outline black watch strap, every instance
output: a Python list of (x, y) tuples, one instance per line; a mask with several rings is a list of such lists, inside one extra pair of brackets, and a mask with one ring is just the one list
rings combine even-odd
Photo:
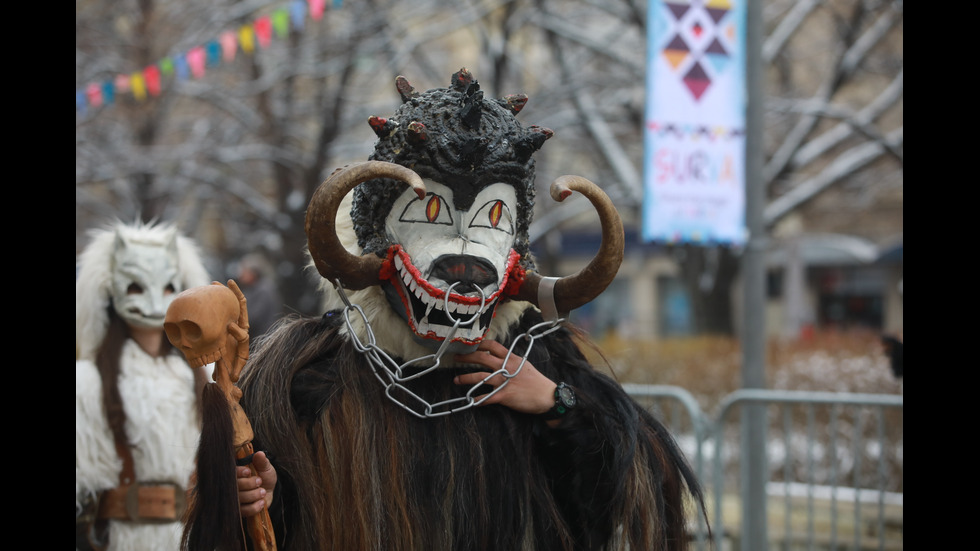
[(564, 382), (559, 382), (554, 392), (555, 402), (551, 409), (540, 415), (543, 420), (552, 420), (561, 418), (570, 410), (574, 408), (577, 402), (576, 396), (574, 390)]

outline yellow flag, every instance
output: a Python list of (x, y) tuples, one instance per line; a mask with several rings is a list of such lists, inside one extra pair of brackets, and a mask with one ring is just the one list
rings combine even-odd
[(254, 34), (251, 25), (245, 25), (240, 28), (239, 33), (239, 44), (245, 53), (250, 54), (254, 49)]
[(130, 79), (131, 89), (135, 99), (142, 101), (146, 98), (147, 93), (144, 79), (141, 73), (132, 73)]

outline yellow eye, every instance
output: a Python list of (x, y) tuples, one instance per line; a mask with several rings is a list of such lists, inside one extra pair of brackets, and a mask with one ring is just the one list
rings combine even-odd
[(439, 213), (441, 209), (441, 201), (438, 196), (432, 196), (428, 202), (426, 209), (426, 216), (429, 222), (433, 222), (437, 220)]
[(490, 226), (496, 228), (499, 223), (500, 222), (503, 210), (503, 205), (502, 201), (496, 201), (494, 205), (490, 208), (489, 217)]
[(447, 208), (445, 199), (440, 195), (433, 193), (429, 193), (426, 198), (421, 199), (415, 198), (406, 205), (399, 218), (399, 222), (415, 222), (448, 225), (452, 224), (452, 218), (451, 209)]
[(491, 200), (486, 203), (477, 210), (470, 223), (470, 227), (495, 229), (510, 234), (514, 234), (514, 225), (512, 213), (506, 203), (501, 200)]

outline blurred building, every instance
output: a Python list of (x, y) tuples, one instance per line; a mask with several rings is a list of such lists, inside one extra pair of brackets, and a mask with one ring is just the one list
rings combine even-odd
[[(789, 239), (772, 239), (767, 254), (767, 271), (765, 316), (769, 337), (804, 338), (813, 331), (865, 329), (878, 332), (901, 333), (903, 321), (903, 245), (901, 235), (881, 245), (857, 236), (825, 233), (804, 233)], [(624, 262), (616, 279), (597, 299), (572, 313), (571, 320), (598, 339), (612, 331), (623, 337), (660, 338), (695, 335), (691, 292), (680, 276), (680, 267), (663, 245), (642, 242), (635, 231), (627, 230)], [(599, 248), (600, 236), (587, 230), (576, 229), (564, 232), (556, 232), (548, 244), (552, 257), (560, 259), (555, 265), (538, 267), (545, 275), (558, 276), (569, 275), (582, 268)], [(742, 319), (742, 282), (737, 278), (732, 284), (734, 325), (738, 327)]]

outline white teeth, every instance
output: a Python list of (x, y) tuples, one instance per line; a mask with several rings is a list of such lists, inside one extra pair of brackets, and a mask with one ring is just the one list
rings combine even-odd
[[(408, 271), (402, 271), (404, 264), (400, 257), (395, 256), (395, 265), (401, 273), (401, 277), (405, 285), (410, 291), (415, 296), (425, 305), (425, 313), (416, 324), (416, 332), (421, 335), (426, 335), (430, 330), (444, 337), (448, 337), (448, 328), (444, 326), (431, 324), (428, 319), (429, 314), (434, 310), (442, 310), (447, 307), (445, 297), (439, 298), (432, 297), (420, 283)], [(465, 304), (449, 301), (448, 306), (449, 314), (456, 318), (460, 318), (465, 321), (475, 314), (481, 312), (481, 304)], [(453, 338), (468, 340), (478, 338), (482, 333), (483, 329), (478, 321), (473, 327), (467, 328), (459, 327)]]

